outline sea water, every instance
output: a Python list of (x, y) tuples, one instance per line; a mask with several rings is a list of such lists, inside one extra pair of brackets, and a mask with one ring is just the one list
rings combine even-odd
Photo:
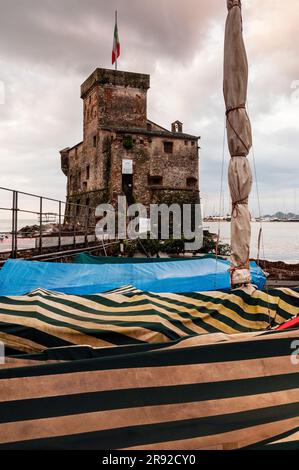
[[(262, 234), (263, 232), (260, 254), (260, 259), (266, 259), (270, 261), (284, 261), (290, 263), (299, 263), (299, 222), (262, 222)], [(251, 254), (251, 258), (256, 258), (258, 250), (258, 237), (261, 224), (257, 222), (252, 222)], [(220, 222), (220, 236), (222, 243), (230, 243), (230, 222)], [(11, 220), (0, 219), (0, 232), (11, 232)], [(218, 222), (206, 222), (203, 227), (213, 233), (218, 233)], [(19, 220), (19, 229), (24, 226), (36, 224), (36, 220), (28, 220)], [(0, 244), (0, 250), (9, 249), (8, 245), (10, 241), (6, 240)], [(30, 242), (28, 248), (35, 244)]]
[[(261, 226), (260, 222), (252, 222), (251, 252), (250, 254), (251, 258), (256, 258), (258, 251), (258, 240), (260, 228), (262, 227), (262, 240), (260, 252), (260, 259), (265, 259), (271, 261), (283, 261), (289, 263), (299, 263), (299, 222), (263, 222)], [(230, 222), (220, 222), (220, 238), (223, 243), (230, 243)], [(204, 227), (213, 233), (218, 233), (218, 222), (204, 222)]]

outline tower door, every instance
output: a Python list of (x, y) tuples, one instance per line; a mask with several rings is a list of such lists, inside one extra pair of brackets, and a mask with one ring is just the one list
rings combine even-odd
[(123, 174), (122, 177), (122, 191), (126, 197), (128, 205), (132, 205), (134, 203), (133, 190), (133, 174)]
[(127, 199), (127, 204), (131, 206), (134, 202), (133, 191), (133, 161), (128, 159), (123, 159), (122, 162), (122, 191), (126, 197)]

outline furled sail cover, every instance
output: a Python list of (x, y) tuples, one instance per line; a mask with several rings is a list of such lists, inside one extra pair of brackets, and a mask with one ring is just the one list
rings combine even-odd
[(248, 68), (247, 57), (242, 34), (242, 16), (240, 0), (228, 0), (228, 15), (226, 24), (224, 62), (224, 95), (226, 106), (227, 126), (228, 144), (231, 157), (228, 176), (232, 202), (231, 245), (231, 256), (232, 270), (231, 277), (232, 285), (250, 283), (249, 261), (250, 241), (251, 236), (250, 217), (248, 206), (248, 200), (252, 185), (252, 175), (249, 162), (247, 158), (252, 144), (251, 124), (246, 111), (247, 90), (248, 82)]
[(76, 347), (59, 348), (34, 355), (8, 359), (5, 365), (0, 366), (0, 450), (31, 449), (37, 450), (70, 449), (146, 449), (169, 450), (254, 448), (259, 449), (299, 449), (299, 365), (291, 359), (292, 344), (298, 339), (298, 329), (283, 332), (245, 333), (231, 337), (221, 333), (191, 337), (157, 346), (147, 344), (99, 349)]

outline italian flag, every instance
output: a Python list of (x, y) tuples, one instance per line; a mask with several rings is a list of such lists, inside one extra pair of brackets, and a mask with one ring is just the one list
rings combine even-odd
[(112, 64), (114, 64), (117, 59), (120, 55), (120, 45), (118, 33), (117, 18), (116, 19), (114, 33), (113, 47), (112, 54)]

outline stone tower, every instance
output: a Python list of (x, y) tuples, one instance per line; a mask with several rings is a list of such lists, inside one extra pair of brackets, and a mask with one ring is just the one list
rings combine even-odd
[[(147, 94), (150, 84), (150, 75), (102, 69), (97, 68), (81, 86), (81, 97), (84, 103), (83, 110), (83, 141), (71, 148), (66, 148), (60, 152), (62, 169), (67, 177), (67, 199), (70, 204), (95, 207), (102, 202), (116, 203), (118, 195), (126, 195), (129, 203), (138, 202), (148, 206), (152, 203), (163, 202), (195, 203), (199, 201), (198, 168), (198, 137), (183, 133), (183, 125), (179, 120), (173, 123), (170, 131), (149, 120), (147, 116)], [(69, 206), (68, 214), (79, 217), (81, 208)]]

